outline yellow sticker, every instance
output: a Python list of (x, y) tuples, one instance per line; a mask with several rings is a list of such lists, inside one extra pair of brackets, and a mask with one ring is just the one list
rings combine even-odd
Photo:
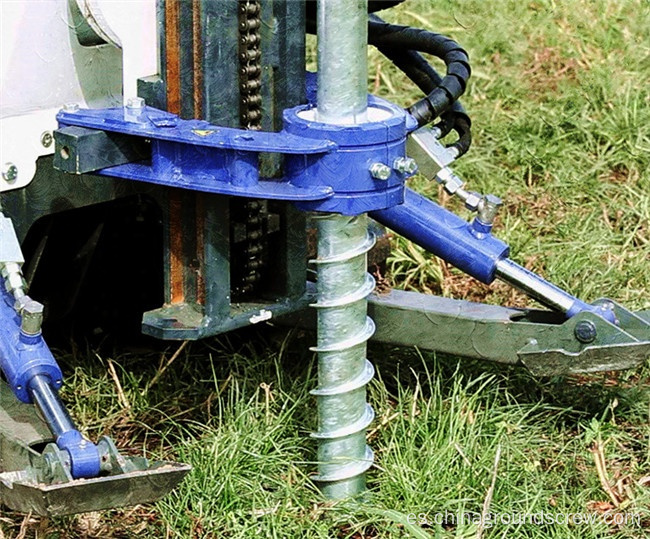
[(196, 129), (192, 131), (192, 132), (200, 136), (202, 136), (204, 137), (214, 133), (214, 130), (200, 130)]

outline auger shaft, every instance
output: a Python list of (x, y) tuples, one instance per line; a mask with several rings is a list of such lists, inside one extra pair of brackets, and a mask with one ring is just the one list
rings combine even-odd
[[(367, 315), (367, 295), (374, 289), (374, 280), (367, 272), (367, 253), (375, 239), (369, 234), (366, 214), (351, 217), (328, 213), (315, 215), (318, 237), (317, 280), (317, 301), (314, 306), (318, 309), (317, 346), (312, 349), (318, 353), (318, 388), (312, 391), (318, 402), (318, 431), (311, 435), (319, 440), (318, 456), (319, 466), (317, 479), (325, 498), (340, 499), (356, 495), (365, 490), (365, 472), (372, 465), (373, 453), (366, 443), (365, 431), (375, 414), (366, 401), (366, 386), (375, 373), (366, 356), (366, 342), (374, 332), (374, 325)], [(367, 118), (367, 2), (356, 0), (318, 0), (318, 90), (317, 117), (320, 122), (349, 125), (364, 122)]]

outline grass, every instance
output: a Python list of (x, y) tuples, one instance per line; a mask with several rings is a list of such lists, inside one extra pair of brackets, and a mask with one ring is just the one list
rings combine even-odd
[[(316, 448), (307, 433), (314, 427), (313, 401), (308, 390), (316, 385), (311, 334), (270, 329), (243, 331), (187, 346), (154, 384), (150, 383), (179, 345), (155, 344), (147, 350), (77, 350), (61, 355), (68, 384), (62, 395), (85, 432), (93, 438), (108, 432), (124, 450), (191, 463), (194, 470), (176, 491), (156, 505), (48, 520), (5, 513), (0, 516), (0, 537), (159, 537), (524, 538), (641, 538), (650, 535), (650, 365), (631, 372), (564, 379), (535, 380), (524, 371), (373, 344), (368, 352), (379, 373), (368, 389), (377, 417), (367, 436), (376, 453), (376, 465), (369, 475), (369, 495), (357, 503), (324, 503), (310, 480)], [(647, 82), (650, 71), (650, 4), (640, 0), (493, 1), (410, 1), (385, 17), (452, 35), (470, 52), (475, 72), (464, 102), (474, 121), (474, 148), (455, 167), (474, 190), (498, 194), (506, 201), (495, 233), (511, 243), (513, 258), (587, 300), (607, 295), (635, 309), (650, 309), (650, 91)], [(405, 241), (396, 238), (388, 277), (395, 286), (490, 302), (526, 304), (528, 300), (503, 286), (482, 286)], [(499, 524), (482, 528), (475, 522), (424, 522), (443, 512), (551, 514), (582, 513), (598, 516), (608, 511), (639, 514), (640, 522), (620, 526), (605, 524), (601, 518), (584, 525)], [(418, 95), (376, 52), (370, 51), (371, 90), (405, 106)], [(417, 189), (461, 212), (457, 202), (441, 195), (436, 185), (421, 177), (412, 182)]]

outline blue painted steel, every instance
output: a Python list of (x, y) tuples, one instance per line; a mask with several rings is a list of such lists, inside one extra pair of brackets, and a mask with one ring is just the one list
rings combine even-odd
[(371, 212), (369, 216), (428, 250), (432, 253), (486, 284), (494, 281), (497, 261), (507, 258), (509, 251), (508, 245), (490, 235), (484, 235), (481, 239), (474, 234), (470, 223), (419, 194), (407, 188), (404, 204), (384, 210)]
[(565, 298), (570, 306), (565, 314), (569, 318), (581, 312), (586, 311), (596, 314), (613, 323), (617, 323), (616, 317), (612, 309), (602, 306), (589, 305), (508, 259), (509, 247), (503, 242), (490, 235), (491, 227), (476, 227), (477, 219), (470, 223), (411, 190), (407, 188), (404, 204), (385, 210), (370, 212), (371, 217), (484, 283), (489, 284), (495, 279), (497, 262), (502, 261), (522, 272), (534, 283), (538, 284), (540, 290), (551, 290)]
[[(418, 126), (416, 120), (398, 106), (374, 96), (369, 96), (369, 122), (353, 125), (333, 125), (317, 121), (313, 103), (316, 94), (315, 75), (307, 74), (307, 95), (310, 103), (284, 111), (284, 129), (280, 133), (251, 131), (215, 126), (200, 120), (183, 120), (172, 114), (149, 107), (101, 109), (62, 112), (57, 116), (60, 126), (78, 126), (145, 138), (151, 141), (151, 161), (131, 163), (103, 169), (100, 174), (200, 191), (255, 198), (292, 200), (300, 209), (354, 215), (369, 212), (372, 217), (483, 282), (488, 284), (494, 280), (497, 262), (507, 260), (509, 246), (491, 235), (492, 226), (476, 219), (470, 223), (404, 187), (408, 175), (392, 168), (395, 159), (406, 156), (406, 136)], [(284, 178), (264, 179), (259, 177), (258, 161), (260, 152), (284, 154)], [(565, 295), (570, 306), (567, 317), (587, 309), (609, 319), (609, 313), (574, 298), (532, 273), (534, 282), (549, 286)], [(387, 180), (375, 179), (369, 170), (378, 162), (393, 169)]]
[(71, 474), (75, 479), (96, 477), (100, 474), (101, 466), (99, 451), (97, 446), (84, 438), (78, 430), (70, 430), (58, 437), (56, 441), (59, 448), (68, 452), (71, 463)]
[(270, 153), (310, 155), (327, 153), (336, 149), (336, 144), (327, 140), (306, 139), (285, 133), (251, 131), (215, 126), (201, 120), (183, 120), (170, 113), (149, 107), (140, 109), (119, 108), (99, 109), (82, 109), (75, 112), (60, 112), (57, 117), (60, 127), (72, 125), (145, 138), (151, 141), (151, 161), (131, 163), (103, 169), (99, 174), (193, 190), (228, 195), (293, 201), (326, 199), (334, 193), (329, 186), (301, 188), (283, 180), (259, 178), (258, 159), (261, 152)]
[(165, 141), (223, 150), (231, 150), (254, 153), (263, 152), (289, 154), (319, 154), (334, 150), (337, 146), (328, 140), (303, 139), (284, 132), (271, 132), (246, 130), (216, 126), (201, 120), (184, 120), (171, 113), (146, 106), (139, 109), (119, 108), (93, 109), (80, 109), (75, 112), (60, 111), (57, 117), (60, 126), (77, 126)]
[(56, 389), (62, 386), (62, 373), (41, 334), (35, 335), (27, 335), (20, 330), (20, 318), (13, 308), (13, 299), (0, 282), (0, 365), (10, 387), (18, 399), (26, 404), (32, 402), (28, 389), (28, 385), (31, 378), (40, 374), (48, 377)]
[(377, 162), (391, 167), (395, 160), (406, 155), (406, 135), (418, 126), (414, 119), (398, 106), (373, 96), (369, 101), (369, 115), (374, 121), (352, 125), (335, 125), (314, 121), (314, 108), (310, 105), (284, 110), (284, 131), (300, 137), (322, 140), (331, 140), (337, 144), (337, 150), (321, 156), (297, 155), (287, 155), (285, 161), (285, 174), (291, 184), (305, 188), (309, 186), (331, 187), (335, 193), (327, 200), (297, 203), (298, 207), (304, 210), (333, 212), (349, 215), (354, 215), (380, 209), (388, 208), (403, 202), (404, 182), (410, 175), (393, 170), (388, 180), (375, 179), (370, 172), (371, 166)]
[[(285, 129), (279, 133), (252, 131), (221, 127), (197, 120), (183, 120), (172, 114), (149, 107), (140, 108), (85, 109), (74, 112), (61, 111), (57, 117), (60, 126), (77, 126), (145, 138), (151, 141), (151, 161), (113, 166), (102, 170), (100, 174), (200, 191), (255, 198), (279, 199), (297, 202), (302, 209), (329, 211), (347, 214), (358, 214), (399, 204), (403, 199), (404, 181), (409, 175), (395, 171), (388, 180), (375, 180), (368, 171), (374, 163), (392, 164), (396, 158), (405, 156), (406, 135), (418, 126), (414, 119), (399, 107), (381, 99), (373, 97), (368, 101), (378, 120), (354, 126), (340, 126), (307, 120), (302, 115), (309, 111), (310, 105), (285, 110)], [(285, 154), (285, 177), (280, 179), (264, 179), (259, 177), (258, 164), (260, 152)]]

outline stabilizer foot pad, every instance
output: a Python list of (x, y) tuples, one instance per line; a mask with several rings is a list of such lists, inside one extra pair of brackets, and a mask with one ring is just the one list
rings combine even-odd
[(113, 476), (75, 480), (63, 483), (49, 485), (35, 483), (32, 475), (28, 470), (0, 473), (0, 503), (16, 511), (41, 516), (57, 516), (108, 509), (157, 501), (174, 489), (191, 469), (189, 465), (161, 461), (152, 463), (148, 469), (135, 471)]

